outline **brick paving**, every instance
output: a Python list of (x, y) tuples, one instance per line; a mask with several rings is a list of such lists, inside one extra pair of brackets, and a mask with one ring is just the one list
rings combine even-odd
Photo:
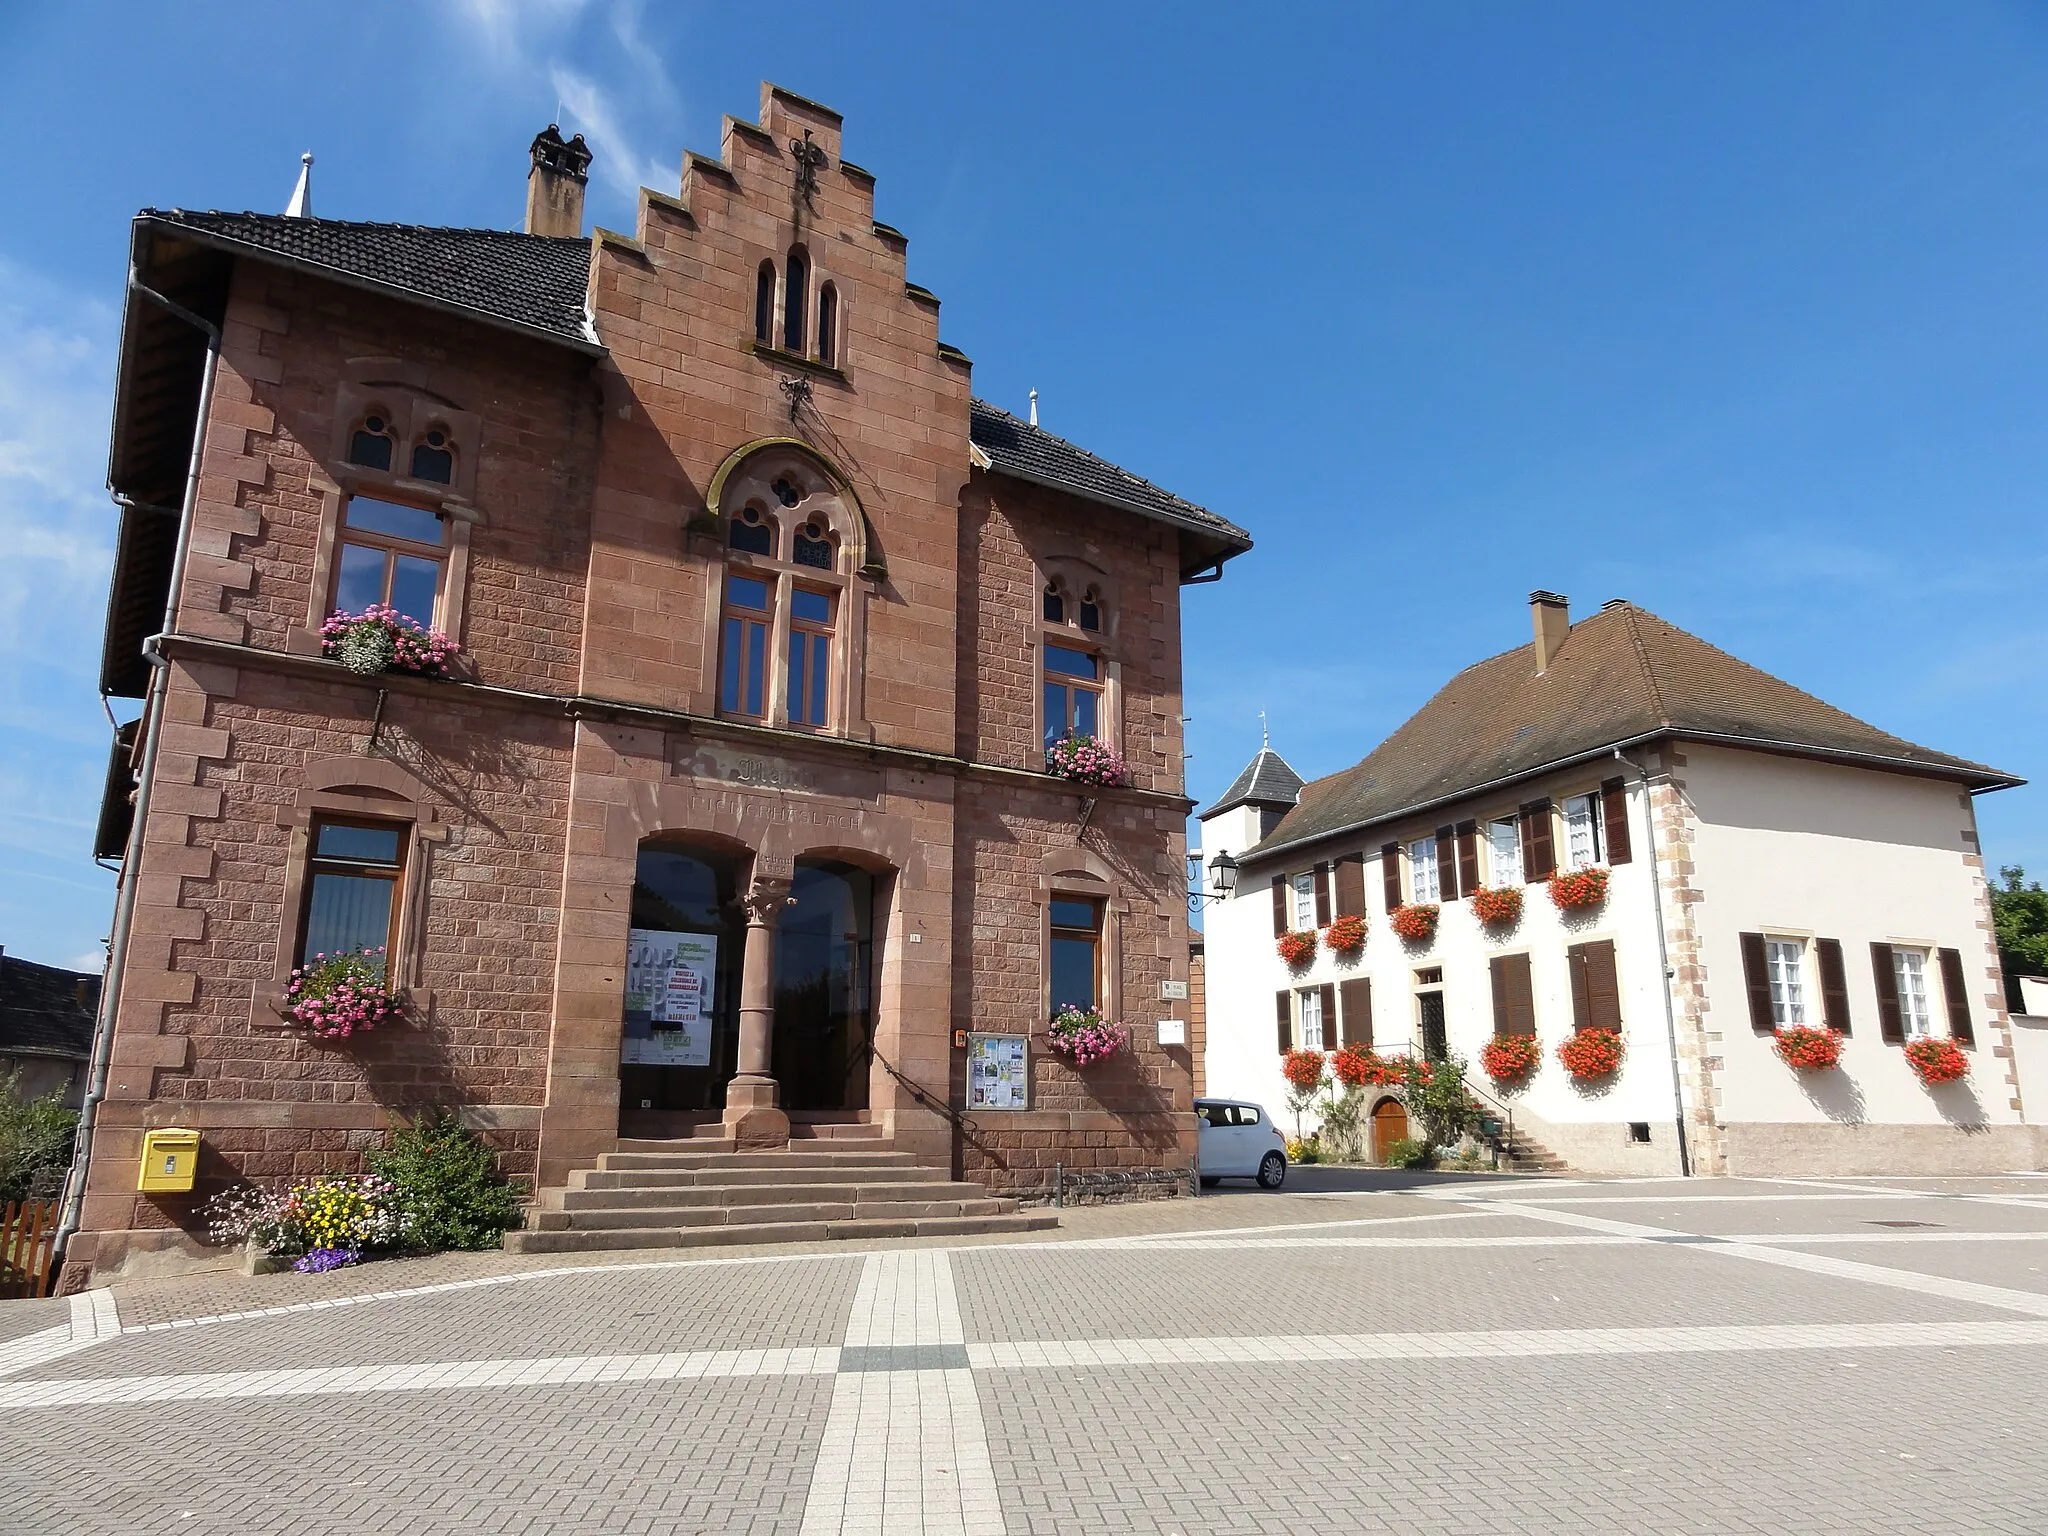
[[(118, 1321), (67, 1303), (0, 1305), (0, 1525), (69, 1531), (746, 1532), (1150, 1532), (2035, 1532), (2048, 1527), (2048, 1279), (2048, 1180), (1696, 1184), (1442, 1180), (1346, 1189), (1335, 1169), (1286, 1193), (1071, 1211), (1060, 1233), (994, 1243), (836, 1245), (823, 1251), (573, 1264), (455, 1255), (317, 1277), (202, 1276), (117, 1287)], [(31, 1354), (72, 1318), (84, 1332), (61, 1357)], [(1878, 1228), (1872, 1216), (1935, 1226)]]

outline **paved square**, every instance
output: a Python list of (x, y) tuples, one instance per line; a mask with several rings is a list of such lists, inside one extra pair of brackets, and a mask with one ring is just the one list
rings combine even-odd
[(988, 1244), (883, 1244), (565, 1265), (487, 1255), (376, 1265), (330, 1277), (191, 1277), (0, 1309), (0, 1527), (83, 1532), (786, 1532), (789, 1536), (1110, 1532), (2033, 1532), (2048, 1529), (2048, 1180), (1604, 1181), (1422, 1178), (1312, 1169), (1288, 1192), (1071, 1212), (1062, 1232)]

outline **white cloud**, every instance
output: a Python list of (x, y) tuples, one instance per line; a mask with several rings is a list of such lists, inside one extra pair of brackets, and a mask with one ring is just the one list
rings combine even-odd
[(550, 79), (571, 127), (583, 133), (594, 153), (594, 170), (610, 185), (627, 196), (635, 195), (643, 184), (671, 191), (681, 173), (664, 166), (657, 158), (641, 155), (621, 127), (612, 97), (592, 79), (560, 64), (550, 66)]

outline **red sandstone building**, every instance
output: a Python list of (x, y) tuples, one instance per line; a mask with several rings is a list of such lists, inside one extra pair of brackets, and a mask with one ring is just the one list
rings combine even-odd
[[(147, 701), (117, 752), (100, 843), (125, 861), (89, 1165), (67, 1284), (191, 1249), (194, 1202), (225, 1181), (347, 1171), (399, 1111), (453, 1105), (545, 1192), (633, 1137), (759, 1148), (808, 1134), (871, 1135), (948, 1175), (1017, 1190), (1067, 1167), (1185, 1168), (1193, 1156), (1190, 1055), (1157, 1037), (1187, 979), (1179, 589), (1250, 546), (1234, 525), (971, 396), (969, 358), (939, 339), (939, 299), (906, 279), (906, 237), (874, 217), (874, 177), (842, 158), (836, 112), (764, 86), (759, 126), (727, 118), (720, 160), (687, 154), (677, 196), (644, 189), (633, 236), (580, 230), (588, 151), (549, 132), (536, 139), (523, 233), (170, 210), (137, 217), (109, 478), (123, 510), (104, 661), (105, 692)], [(380, 944), (410, 1017), (343, 1041), (315, 1041), (282, 1014), (291, 970), (315, 951)], [(463, 647), (448, 678), (356, 673), (322, 653), (322, 622), (371, 601), (423, 611)], [(1081, 1071), (1042, 1050), (1050, 1007), (1081, 988), (1134, 1027), (1130, 1051)], [(968, 1032), (1030, 1036), (1025, 1106), (969, 1107)], [(200, 1186), (191, 1197), (137, 1194), (140, 1136), (156, 1125), (201, 1131)], [(1046, 773), (1047, 741), (1091, 726), (1128, 757), (1129, 788), (1082, 787)], [(700, 965), (699, 1027), (680, 1048), (648, 995), (685, 956)]]

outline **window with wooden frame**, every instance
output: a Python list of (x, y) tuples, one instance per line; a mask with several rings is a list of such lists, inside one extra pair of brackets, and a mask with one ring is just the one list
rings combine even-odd
[(1487, 842), (1490, 885), (1500, 888), (1523, 883), (1523, 869), (1519, 817), (1507, 816), (1494, 819), (1487, 823)]
[[(1297, 989), (1297, 1005), (1299, 1017), (1299, 1042), (1301, 1050), (1322, 1051), (1334, 1045), (1333, 1039), (1327, 1047), (1325, 1041), (1324, 993), (1326, 989), (1320, 986)], [(1333, 1017), (1330, 1021), (1333, 1035), (1335, 1022)]]
[(1574, 871), (1602, 863), (1603, 812), (1599, 793), (1589, 793), (1568, 797), (1562, 802), (1566, 852), (1565, 867)]
[(768, 581), (728, 571), (725, 583), (721, 641), (720, 712), (753, 719), (765, 718), (767, 711), (767, 653), (772, 616)]
[(1103, 664), (1099, 654), (1049, 642), (1044, 647), (1043, 705), (1044, 709), (1044, 745), (1048, 751), (1065, 736), (1102, 736), (1103, 732), (1102, 696), (1104, 691)]
[(381, 973), (394, 939), (409, 828), (405, 824), (318, 816), (310, 825), (304, 906), (296, 949), (297, 965), (353, 951), (368, 951)]
[(1437, 840), (1433, 835), (1411, 841), (1407, 846), (1411, 892), (1410, 901), (1417, 904), (1436, 903), (1440, 898)]
[(1318, 883), (1316, 873), (1304, 870), (1289, 877), (1291, 901), (1291, 925), (1294, 930), (1310, 930), (1317, 927)]
[(817, 342), (815, 355), (822, 364), (836, 366), (837, 359), (838, 297), (835, 284), (826, 281), (820, 288), (818, 303)]
[(1085, 1009), (1097, 1008), (1102, 1001), (1101, 970), (1103, 904), (1098, 900), (1056, 896), (1050, 900), (1049, 996), (1053, 1013), (1070, 1006)]
[(355, 613), (375, 604), (384, 604), (422, 625), (431, 626), (438, 620), (447, 562), (448, 529), (444, 518), (432, 510), (364, 495), (352, 495), (345, 501), (336, 552), (332, 611)]
[(830, 593), (800, 587), (792, 589), (787, 646), (787, 714), (790, 725), (821, 729), (829, 724), (831, 665), (834, 631), (834, 596)]
[(1928, 1038), (1934, 1029), (1928, 981), (1928, 956), (1925, 950), (1904, 946), (1891, 946), (1891, 955), (1901, 1024), (1906, 1040)]
[(1610, 940), (1597, 940), (1570, 946), (1567, 951), (1567, 966), (1571, 989), (1575, 1030), (1600, 1029), (1620, 1031), (1622, 1023), (1615, 944)]
[(1808, 1023), (1805, 947), (1804, 940), (1766, 936), (1765, 941), (1766, 969), (1775, 1028), (1803, 1027)]
[(1500, 1037), (1513, 1036), (1533, 1036), (1537, 1035), (1531, 962), (1529, 953), (1495, 955), (1489, 962), (1495, 1034)]
[(1956, 948), (1875, 942), (1870, 945), (1882, 1040), (1895, 1045), (1934, 1034), (1934, 1004), (1929, 972), (1939, 967), (1950, 1035), (1959, 1045), (1974, 1046), (1975, 1037), (1961, 952)]
[(1840, 940), (1756, 932), (1738, 934), (1752, 1027), (1758, 1034), (1770, 1034), (1783, 1027), (1820, 1025), (1844, 1034), (1850, 1033), (1850, 1020), (1843, 952)]

